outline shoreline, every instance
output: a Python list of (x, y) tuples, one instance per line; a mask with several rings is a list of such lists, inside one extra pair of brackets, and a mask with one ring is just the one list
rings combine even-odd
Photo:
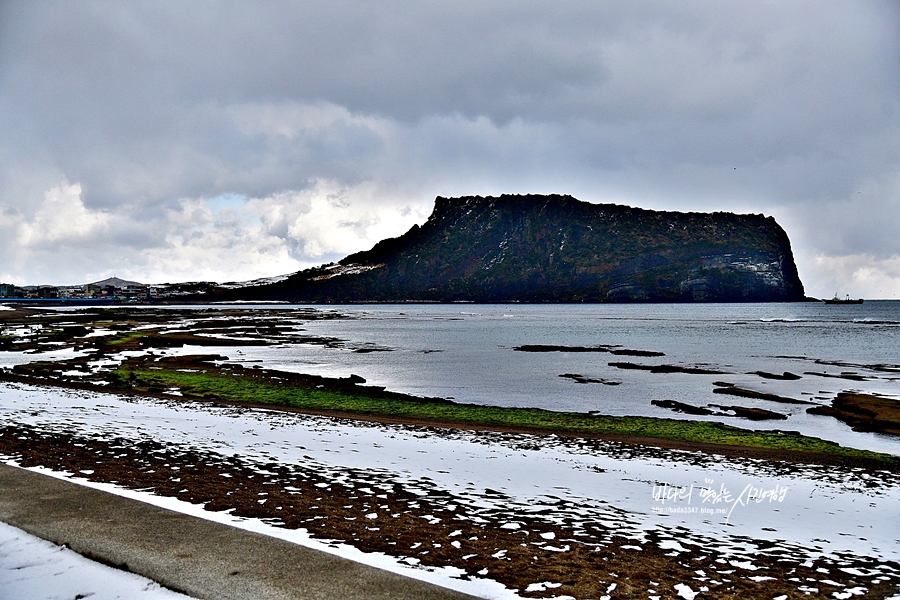
[[(888, 423), (881, 418), (859, 419), (859, 409), (875, 407), (874, 398), (860, 393), (850, 410), (834, 410), (826, 404), (773, 395), (724, 381), (713, 382), (713, 394), (727, 393), (742, 397), (729, 405), (709, 404), (707, 408), (675, 403), (670, 412), (703, 411), (729, 419), (683, 418), (663, 415), (613, 416), (579, 407), (579, 412), (464, 403), (440, 398), (424, 398), (368, 385), (359, 377), (326, 377), (260, 368), (243, 362), (234, 354), (256, 346), (303, 345), (363, 353), (394, 349), (365, 342), (335, 338), (322, 331), (312, 335), (303, 326), (308, 322), (354, 317), (308, 307), (301, 311), (208, 307), (199, 314), (196, 309), (146, 313), (124, 307), (65, 313), (36, 309), (11, 311), (0, 318), (9, 329), (0, 339), (0, 349), (37, 353), (20, 357), (29, 362), (0, 369), (0, 379), (112, 393), (128, 393), (175, 400), (179, 397), (277, 408), (355, 419), (426, 426), (554, 434), (670, 448), (826, 464), (857, 464), (875, 468), (900, 466), (900, 452), (894, 452), (894, 444), (873, 444), (847, 438), (837, 443), (821, 438), (816, 430), (804, 426), (799, 436), (781, 408), (776, 412), (755, 407), (754, 399), (775, 400), (814, 407), (803, 412), (846, 422), (856, 431), (900, 430), (900, 410), (889, 411)], [(657, 350), (631, 350), (617, 346), (537, 346), (511, 346), (511, 350), (591, 350), (651, 358), (665, 355)], [(710, 368), (609, 362), (652, 372), (720, 373)], [(73, 350), (74, 356), (41, 361), (41, 353), (50, 350)], [(620, 383), (564, 373), (578, 383)], [(783, 420), (784, 427), (753, 425), (760, 420)], [(787, 375), (756, 371), (755, 376), (783, 380)], [(186, 346), (199, 354), (184, 357), (177, 349)], [(212, 355), (219, 348), (229, 356)], [(844, 369), (854, 365), (834, 363)], [(285, 394), (285, 382), (293, 389)]]
[[(338, 315), (309, 314), (293, 319), (272, 312), (207, 310), (198, 322), (188, 314), (121, 310), (24, 319), (6, 342), (26, 363), (1, 370), (9, 417), (0, 426), (0, 453), (11, 463), (46, 469), (77, 480), (116, 487), (160, 504), (177, 500), (209, 514), (225, 513), (275, 531), (306, 530), (312, 539), (423, 568), (460, 570), (459, 578), (495, 582), (525, 597), (603, 598), (617, 584), (616, 593), (636, 597), (657, 586), (669, 598), (679, 587), (736, 597), (803, 597), (812, 580), (827, 594), (865, 587), (878, 599), (895, 594), (900, 571), (890, 533), (878, 524), (891, 518), (900, 467), (898, 456), (857, 450), (806, 435), (739, 428), (716, 421), (647, 417), (624, 417), (459, 403), (440, 398), (422, 398), (369, 385), (350, 368), (328, 377), (267, 369), (261, 361), (235, 359), (235, 347), (308, 345), (351, 352), (391, 350), (356, 337), (330, 338), (328, 328), (302, 329), (304, 319), (342, 318)], [(739, 509), (729, 525), (724, 509), (707, 513), (698, 496), (725, 487), (736, 493), (747, 485), (789, 493), (787, 502)], [(681, 486), (695, 490), (695, 507), (655, 497)], [(847, 531), (806, 518), (841, 509)], [(41, 361), (41, 351), (67, 349), (59, 361)], [(696, 517), (655, 509), (692, 509)]]
[[(196, 506), (196, 510), (250, 520), (275, 531), (306, 530), (312, 538), (368, 553), (382, 553), (424, 569), (444, 567), (461, 570), (459, 578), (494, 580), (525, 597), (601, 597), (613, 582), (628, 597), (654, 586), (667, 591), (680, 585), (706, 586), (728, 597), (804, 597), (798, 583), (817, 578), (836, 592), (863, 585), (877, 598), (890, 597), (900, 577), (895, 550), (884, 556), (877, 548), (861, 552), (839, 538), (824, 552), (802, 541), (811, 533), (792, 533), (791, 518), (754, 523), (753, 513), (772, 511), (776, 506), (741, 510), (738, 529), (730, 531), (727, 523), (683, 527), (679, 517), (639, 517), (628, 498), (602, 492), (619, 478), (651, 503), (651, 481), (682, 483), (666, 464), (691, 464), (693, 473), (708, 473), (730, 486), (735, 483), (713, 465), (731, 462), (714, 456), (669, 453), (559, 439), (546, 448), (532, 436), (484, 436), (451, 430), (365, 427), (348, 422), (286, 418), (271, 410), (250, 418), (249, 410), (209, 410), (214, 403), (185, 410), (176, 404), (157, 408), (123, 397), (114, 402), (103, 398), (87, 400), (77, 393), (67, 406), (97, 426), (72, 427), (48, 414), (26, 424), (9, 423), (0, 433), (1, 454), (24, 468), (43, 467), (59, 474), (145, 494), (149, 503), (177, 500)], [(850, 486), (864, 500), (870, 485), (896, 486), (896, 475), (851, 469), (750, 461), (732, 462), (741, 481), (781, 481), (791, 487), (789, 502), (807, 502), (806, 493), (820, 485)], [(555, 480), (536, 491), (521, 467), (527, 464), (553, 477), (560, 447), (571, 451), (562, 468), (573, 481)], [(109, 418), (127, 420), (131, 405), (135, 415), (167, 414), (156, 427), (142, 434), (142, 417), (110, 430), (103, 423)], [(180, 431), (208, 431), (200, 439), (164, 434), (170, 426)], [(592, 481), (571, 495), (557, 490), (587, 477)], [(46, 404), (39, 389), (21, 393), (36, 398), (35, 409)], [(496, 473), (495, 459), (504, 457), (510, 473)], [(94, 415), (95, 409), (119, 403), (120, 407)], [(383, 457), (368, 460), (366, 448)], [(606, 455), (599, 464), (586, 457)], [(539, 582), (555, 582), (554, 587), (540, 588)], [(880, 511), (890, 510), (882, 498)], [(584, 493), (592, 487), (602, 493)]]
[[(296, 407), (250, 401), (205, 398), (200, 396), (174, 396), (164, 393), (123, 389), (103, 389), (96, 386), (74, 382), (48, 382), (10, 374), (0, 374), (0, 382), (19, 383), (39, 387), (43, 386), (135, 397), (147, 397), (170, 402), (195, 402), (216, 405), (320, 416), (389, 425), (404, 425), (425, 428), (529, 434), (611, 442), (632, 446), (649, 446), (661, 449), (716, 454), (737, 458), (757, 459), (778, 462), (859, 468), (900, 472), (900, 456), (878, 453), (876, 458), (761, 447), (736, 445), (609, 432), (579, 432), (568, 429), (492, 424), (450, 419), (414, 417), (358, 412), (337, 409)], [(670, 420), (682, 423), (706, 423), (692, 420)], [(653, 417), (640, 417), (655, 420), (666, 420)]]

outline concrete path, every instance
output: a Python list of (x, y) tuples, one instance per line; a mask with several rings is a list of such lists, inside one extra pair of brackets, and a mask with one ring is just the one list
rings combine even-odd
[(204, 600), (283, 600), (306, 599), (339, 600), (412, 599), (461, 600), (473, 597), (277, 539), (175, 512), (14, 467), (0, 465), (0, 519), (33, 535), (70, 548), (87, 557), (150, 578), (171, 589)]

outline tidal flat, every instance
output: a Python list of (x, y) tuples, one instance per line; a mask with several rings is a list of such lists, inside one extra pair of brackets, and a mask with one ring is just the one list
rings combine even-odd
[[(0, 416), (0, 454), (14, 462), (182, 502), (282, 530), (303, 530), (333, 551), (385, 557), (402, 573), (443, 577), (443, 584), (471, 592), (478, 582), (494, 581), (503, 588), (478, 588), (484, 597), (752, 597), (892, 597), (900, 581), (894, 508), (900, 497), (898, 457), (791, 432), (749, 429), (719, 422), (482, 405), (392, 391), (351, 373), (333, 377), (281, 370), (247, 357), (253, 348), (277, 350), (295, 345), (358, 354), (394, 352), (390, 345), (309, 331), (309, 324), (351, 318), (337, 310), (216, 307), (54, 311), (3, 311), (6, 357)], [(832, 531), (809, 516), (840, 515), (842, 524)]]

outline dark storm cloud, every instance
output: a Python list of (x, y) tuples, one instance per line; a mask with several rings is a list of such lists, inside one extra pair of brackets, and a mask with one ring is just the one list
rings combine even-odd
[[(14, 215), (6, 219), (8, 261), (0, 276), (26, 278), (41, 239), (56, 240), (40, 247), (42, 262), (66, 239), (65, 269), (93, 273), (78, 257), (122, 249), (134, 274), (170, 249), (188, 259), (240, 241), (259, 256), (246, 265), (285, 264), (284, 252), (300, 263), (322, 259), (401, 231), (427, 211), (434, 193), (562, 192), (593, 201), (613, 201), (658, 208), (767, 212), (790, 224), (805, 280), (828, 279), (827, 264), (866, 264), (884, 274), (900, 252), (900, 238), (890, 224), (900, 217), (900, 11), (896, 2), (689, 3), (495, 2), (467, 3), (7, 2), (0, 5), (0, 207)], [(230, 222), (203, 203), (224, 193), (252, 200)], [(48, 206), (65, 206), (81, 229), (61, 238)], [(891, 290), (900, 295), (900, 280), (885, 276)]]

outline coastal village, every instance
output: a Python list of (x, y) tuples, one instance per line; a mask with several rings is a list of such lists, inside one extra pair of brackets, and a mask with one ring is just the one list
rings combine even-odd
[(0, 283), (0, 298), (4, 301), (54, 302), (65, 301), (92, 303), (114, 302), (119, 303), (145, 303), (164, 299), (208, 293), (221, 286), (212, 282), (193, 282), (151, 285), (111, 277), (97, 282), (79, 285), (62, 286), (42, 285), (17, 286), (9, 283)]

